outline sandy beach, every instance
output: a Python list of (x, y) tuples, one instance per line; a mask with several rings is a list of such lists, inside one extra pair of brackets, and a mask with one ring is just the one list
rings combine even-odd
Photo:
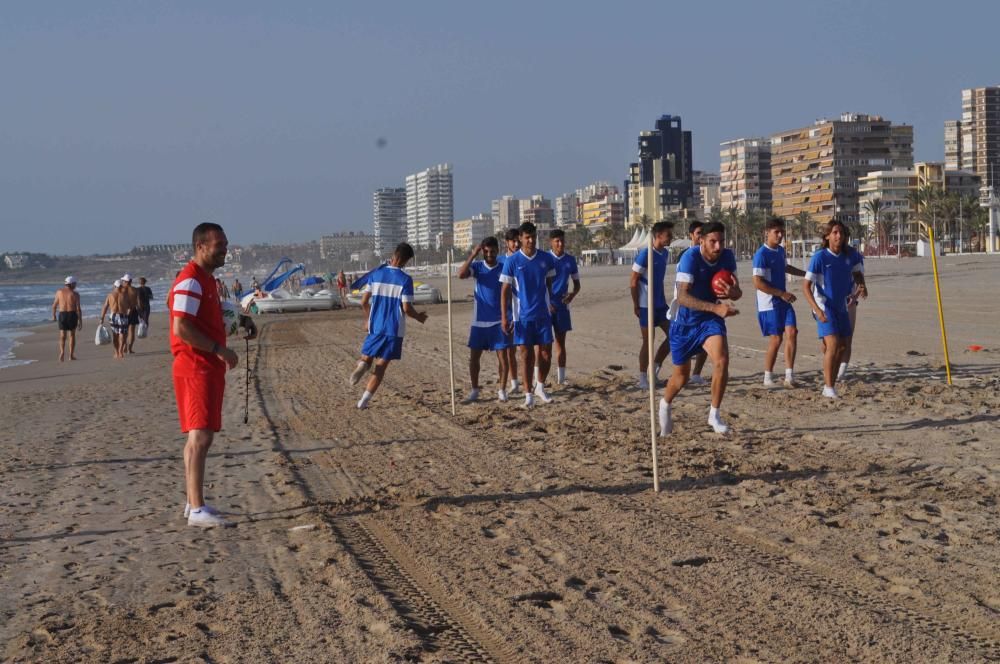
[[(647, 395), (635, 386), (639, 329), (630, 310), (627, 267), (585, 269), (569, 342), (569, 385), (549, 390), (556, 402), (530, 410), (489, 400), (496, 362), (484, 358), (484, 401), (449, 412), (446, 306), (430, 306), (427, 324), (410, 323), (403, 353), (367, 412), (355, 410), (359, 390), (345, 385), (365, 331), (360, 310), (258, 317), (261, 334), (228, 377), (224, 424), (208, 461), (208, 499), (232, 515), (236, 528), (206, 532), (185, 525), (181, 445), (172, 390), (164, 315), (154, 316), (150, 335), (125, 362), (93, 344), (93, 320), (85, 324), (76, 362), (57, 363), (54, 325), (24, 339), (17, 356), (36, 363), (0, 370), (0, 655), (5, 661), (169, 662), (394, 662), (791, 662), (976, 662), (1000, 660), (1000, 424), (1000, 303), (989, 288), (1000, 281), (999, 258), (959, 256), (941, 260), (954, 385), (946, 386), (929, 260), (868, 260), (869, 299), (861, 305), (851, 372), (836, 403), (821, 399), (819, 345), (803, 299), (796, 306), (801, 330), (796, 389), (765, 390), (760, 384), (763, 353), (746, 263), (740, 265), (746, 295), (729, 327), (731, 379), (723, 410), (734, 431), (721, 437), (707, 428), (708, 387), (687, 388), (675, 403), (675, 433), (659, 442), (661, 493), (652, 492)], [(471, 283), (455, 281), (456, 386), (466, 392)], [(247, 361), (250, 367), (248, 424), (243, 423)]]

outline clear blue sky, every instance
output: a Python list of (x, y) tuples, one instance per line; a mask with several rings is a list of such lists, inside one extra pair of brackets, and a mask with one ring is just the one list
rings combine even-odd
[(694, 137), (695, 168), (718, 171), (718, 142), (742, 136), (769, 134), (849, 111), (874, 113), (915, 126), (917, 159), (943, 159), (943, 121), (960, 117), (960, 89), (1000, 83), (996, 31), (1000, 21), (1000, 5), (993, 2), (946, 3), (915, 1), (549, 3), (537, 2), (358, 2), (346, 7), (334, 2), (4, 2), (0, 10), (0, 249), (76, 253), (120, 251), (140, 243), (184, 241), (199, 220), (219, 221), (235, 243), (300, 241), (338, 230), (370, 230), (372, 190), (381, 186), (402, 186), (404, 175), (444, 161), (454, 164), (457, 218), (488, 210), (491, 199), (503, 194), (554, 196), (598, 179), (621, 183), (635, 154), (637, 133), (664, 113), (679, 114)]

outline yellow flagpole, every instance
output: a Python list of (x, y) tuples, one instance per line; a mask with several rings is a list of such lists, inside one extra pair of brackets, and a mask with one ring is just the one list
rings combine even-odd
[(933, 273), (939, 319), (948, 385), (952, 385), (952, 380), (948, 345), (945, 321), (940, 288), (938, 268), (936, 258), (936, 244), (933, 229), (928, 226), (927, 228), (929, 236), (932, 261)]

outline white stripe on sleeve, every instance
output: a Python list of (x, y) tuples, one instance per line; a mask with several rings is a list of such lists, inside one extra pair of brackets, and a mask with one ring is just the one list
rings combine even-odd
[(818, 275), (815, 273), (807, 271), (804, 277), (804, 279), (814, 283), (818, 282)]
[(175, 294), (173, 301), (173, 312), (178, 313), (182, 313), (193, 316), (197, 316), (199, 310), (201, 299), (198, 297), (185, 294)]
[(186, 291), (192, 294), (198, 295), (202, 295), (202, 289), (200, 284), (195, 278), (188, 278), (177, 283), (173, 289), (176, 292)]
[(676, 272), (676, 281), (679, 283), (693, 283), (694, 279), (693, 274), (681, 272)]
[(502, 274), (499, 279), (500, 282), (507, 284), (512, 284), (515, 282), (514, 278), (508, 275), (504, 274)]
[(864, 269), (864, 265), (863, 263), (859, 263), (855, 265), (854, 265), (852, 269), (852, 273), (859, 273), (864, 274), (865, 270)]
[(646, 266), (641, 265), (637, 263), (633, 263), (632, 271), (641, 274), (646, 274)]

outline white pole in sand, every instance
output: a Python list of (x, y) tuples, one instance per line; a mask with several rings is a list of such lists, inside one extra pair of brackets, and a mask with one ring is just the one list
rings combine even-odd
[(453, 250), (449, 249), (447, 253), (447, 315), (448, 323), (447, 327), (448, 339), (448, 353), (449, 363), (450, 385), (451, 410), (453, 417), (457, 414), (456, 410), (455, 387), (454, 358), (453, 351), (452, 328), (453, 324), (452, 317), (452, 258)]
[(653, 296), (654, 288), (654, 262), (653, 233), (650, 228), (648, 239), (648, 250), (646, 279), (647, 283), (647, 337), (648, 355), (647, 376), (649, 388), (650, 425), (654, 492), (659, 492), (656, 421), (657, 420), (655, 399), (656, 387), (654, 364), (654, 300)]

